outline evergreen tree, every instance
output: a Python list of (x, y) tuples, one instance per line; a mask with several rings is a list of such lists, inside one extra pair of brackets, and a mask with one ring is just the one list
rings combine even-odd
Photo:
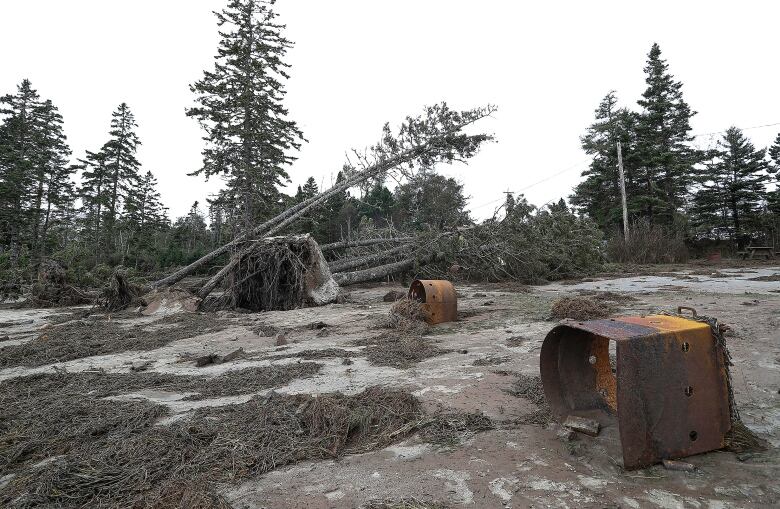
[(94, 152), (87, 151), (85, 159), (79, 159), (79, 167), (82, 171), (79, 193), (82, 204), (81, 216), (83, 221), (83, 240), (87, 246), (87, 251), (93, 253), (93, 264), (100, 263), (104, 251), (103, 246), (103, 217), (110, 201), (110, 177), (106, 162), (106, 155), (104, 151)]
[(49, 242), (48, 236), (53, 221), (62, 215), (61, 211), (67, 209), (74, 199), (73, 187), (71, 179), (74, 169), (67, 164), (70, 153), (63, 131), (61, 115), (50, 100), (42, 101), (27, 79), (17, 87), (17, 94), (0, 97), (0, 113), (3, 117), (0, 127), (0, 224), (3, 233), (0, 239), (0, 244), (10, 248), (12, 264), (16, 263), (21, 248), (25, 246), (35, 260), (46, 255)]
[(107, 204), (105, 222), (107, 240), (106, 244), (110, 253), (114, 253), (116, 242), (116, 225), (119, 218), (122, 206), (132, 189), (138, 186), (140, 178), (139, 174), (140, 164), (136, 158), (136, 152), (140, 142), (134, 130), (137, 126), (134, 117), (127, 104), (122, 102), (112, 116), (109, 134), (111, 139), (101, 148), (109, 181), (108, 185), (110, 194)]
[(668, 64), (661, 57), (659, 44), (653, 44), (645, 68), (647, 88), (638, 102), (642, 109), (637, 121), (637, 149), (639, 161), (638, 184), (631, 199), (644, 209), (645, 216), (651, 221), (671, 225), (679, 210), (683, 207), (695, 173), (695, 166), (703, 156), (690, 146), (690, 119), (695, 113), (683, 99), (681, 82), (675, 80), (668, 70)]
[(695, 193), (693, 212), (699, 224), (711, 231), (721, 229), (729, 233), (730, 237), (737, 240), (740, 249), (746, 238), (758, 224), (762, 204), (766, 196), (765, 184), (769, 178), (765, 171), (767, 167), (764, 150), (756, 150), (753, 144), (745, 137), (740, 129), (732, 127), (726, 131), (715, 152), (716, 158), (700, 176), (701, 188)]
[(363, 197), (359, 202), (357, 208), (357, 212), (360, 219), (367, 218), (371, 220), (375, 226), (381, 227), (389, 224), (395, 203), (395, 199), (392, 192), (380, 181), (377, 181)]
[(18, 87), (15, 95), (7, 95), (0, 98), (0, 115), (4, 116), (0, 130), (0, 231), (2, 235), (1, 244), (9, 248), (11, 265), (16, 266), (23, 244), (29, 240), (28, 234), (32, 220), (29, 207), (31, 186), (33, 185), (38, 153), (37, 143), (38, 139), (35, 121), (35, 111), (41, 106), (40, 97), (26, 78)]
[(409, 181), (397, 187), (395, 191), (395, 205), (393, 215), (394, 223), (401, 227), (411, 227), (417, 229), (427, 227), (440, 230), (445, 228), (464, 225), (470, 222), (469, 214), (466, 209), (467, 199), (463, 194), (463, 186), (453, 179), (428, 171), (422, 171), (410, 178)]
[[(772, 162), (770, 169), (770, 173), (777, 173), (780, 169), (780, 134), (779, 132), (770, 148), (768, 150), (769, 156)], [(777, 177), (780, 178), (780, 173)]]
[(595, 111), (595, 120), (581, 140), (582, 149), (594, 158), (587, 169), (581, 174), (586, 179), (574, 188), (574, 193), (570, 198), (572, 204), (584, 212), (604, 230), (613, 230), (619, 228), (622, 223), (622, 205), (617, 156), (617, 142), (621, 141), (627, 192), (629, 199), (629, 209), (632, 215), (636, 214), (638, 206), (634, 197), (634, 178), (636, 162), (636, 129), (637, 115), (625, 108), (618, 108), (616, 93), (612, 90), (604, 98)]
[(135, 267), (138, 268), (141, 258), (147, 258), (149, 265), (153, 265), (149, 259), (155, 246), (156, 234), (166, 228), (168, 223), (166, 208), (162, 205), (157, 187), (157, 181), (151, 172), (147, 171), (140, 179), (138, 186), (130, 191), (127, 200), (125, 221), (126, 219), (131, 236), (130, 247), (133, 253)]
[(776, 231), (780, 226), (780, 132), (770, 147), (768, 151), (771, 162), (769, 168), (769, 173), (775, 175), (776, 181), (775, 190), (768, 193), (767, 198), (767, 207), (769, 211), (773, 216), (772, 222)]
[(75, 199), (75, 188), (72, 178), (75, 168), (69, 164), (70, 151), (64, 134), (62, 117), (51, 101), (47, 100), (36, 111), (37, 129), (35, 134), (37, 154), (35, 163), (36, 169), (34, 177), (32, 201), (31, 205), (32, 227), (31, 249), (38, 258), (44, 257), (47, 252), (48, 234), (54, 220), (66, 218), (71, 205)]
[(204, 140), (208, 143), (203, 152), (203, 166), (192, 174), (208, 177), (223, 174), (232, 197), (231, 206), (240, 207), (244, 227), (248, 228), (255, 220), (270, 217), (278, 207), (281, 197), (277, 186), (290, 180), (285, 168), (295, 159), (289, 152), (300, 147), (302, 134), (293, 121), (287, 119), (288, 111), (281, 105), (285, 92), (282, 81), (288, 78), (287, 70), (289, 66), (283, 60), (292, 43), (282, 35), (284, 26), (275, 22), (276, 15), (272, 9), (274, 0), (230, 0), (227, 8), (216, 14), (221, 37), (213, 71), (205, 71), (202, 79), (191, 86), (199, 106), (188, 109), (187, 114), (198, 119), (206, 133)]

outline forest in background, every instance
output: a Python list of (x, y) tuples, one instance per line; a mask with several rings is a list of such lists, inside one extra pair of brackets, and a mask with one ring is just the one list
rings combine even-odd
[[(34, 280), (42, 260), (53, 259), (65, 267), (74, 284), (100, 286), (118, 265), (138, 274), (158, 274), (191, 262), (257, 224), (321, 191), (312, 177), (291, 196), (280, 191), (305, 136), (284, 107), (285, 81), (292, 78), (284, 56), (293, 43), (285, 38), (270, 1), (233, 0), (216, 16), (222, 37), (213, 69), (204, 71), (202, 78), (191, 85), (194, 104), (187, 112), (204, 130), (203, 164), (189, 175), (223, 179), (224, 187), (203, 203), (195, 202), (186, 216), (172, 219), (160, 198), (153, 173), (137, 160), (137, 121), (128, 103), (121, 102), (107, 120), (106, 142), (76, 157), (69, 148), (58, 107), (39, 95), (30, 81), (23, 78), (16, 90), (0, 98), (0, 278), (8, 294)], [(775, 188), (780, 167), (780, 133), (769, 148), (756, 147), (740, 128), (725, 126), (715, 147), (697, 150), (689, 122), (696, 112), (689, 106), (657, 43), (651, 46), (644, 68), (647, 87), (634, 108), (619, 105), (616, 92), (609, 92), (596, 109), (594, 122), (581, 137), (582, 148), (593, 159), (567, 201), (536, 209), (521, 196), (508, 195), (505, 204), (472, 235), (486, 246), (498, 235), (524, 256), (515, 268), (474, 272), (493, 279), (507, 278), (533, 281), (565, 277), (594, 270), (605, 260), (649, 263), (682, 261), (711, 247), (733, 252), (751, 243), (774, 244), (780, 223), (780, 192)], [(320, 243), (389, 233), (431, 239), (438, 233), (475, 225), (467, 210), (467, 192), (461, 184), (436, 172), (434, 167), (422, 167), (396, 181), (383, 174), (332, 197), (285, 231), (293, 233), (311, 232)], [(632, 236), (623, 238), (616, 144), (622, 143), (628, 211)], [(463, 261), (462, 239), (450, 237), (437, 245), (447, 264), (475, 265)], [(354, 162), (346, 161), (337, 183), (355, 172)]]

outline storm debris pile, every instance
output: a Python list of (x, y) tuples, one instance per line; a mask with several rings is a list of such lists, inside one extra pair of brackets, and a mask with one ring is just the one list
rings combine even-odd
[(39, 268), (36, 282), (32, 285), (29, 298), (25, 302), (23, 306), (33, 308), (44, 308), (70, 306), (92, 303), (92, 297), (68, 283), (66, 270), (56, 261), (48, 259), (42, 261)]
[(368, 345), (364, 351), (369, 362), (375, 365), (389, 366), (401, 369), (409, 368), (426, 359), (448, 353), (452, 350), (439, 348), (428, 338), (424, 338), (420, 335), (406, 334), (395, 334), (388, 332), (367, 340), (360, 340), (354, 343), (358, 345)]
[(405, 498), (407, 499), (395, 500), (373, 500), (360, 507), (360, 509), (447, 509), (451, 506), (436, 502), (428, 502), (419, 500), (415, 498)]

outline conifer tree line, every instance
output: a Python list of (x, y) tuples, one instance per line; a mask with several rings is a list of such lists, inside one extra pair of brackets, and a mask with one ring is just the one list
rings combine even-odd
[[(187, 214), (171, 222), (161, 199), (153, 172), (142, 166), (136, 155), (142, 142), (137, 135), (138, 124), (130, 106), (122, 101), (108, 119), (105, 143), (73, 158), (63, 130), (63, 119), (54, 103), (41, 98), (28, 79), (0, 100), (0, 271), (18, 271), (32, 278), (40, 261), (51, 256), (76, 272), (105, 272), (118, 264), (145, 272), (186, 264), (277, 213), (318, 193), (320, 187), (312, 176), (293, 195), (284, 194), (279, 187), (290, 183), (288, 170), (305, 138), (283, 104), (289, 67), (284, 58), (293, 43), (285, 38), (270, 0), (229, 0), (224, 10), (215, 13), (221, 38), (213, 67), (190, 87), (195, 104), (185, 112), (203, 127), (202, 165), (189, 175), (223, 179), (225, 185), (204, 203), (195, 201)], [(336, 195), (293, 227), (294, 232), (312, 232), (320, 242), (336, 241), (365, 228), (395, 226), (401, 228), (440, 228), (470, 222), (462, 186), (455, 180), (424, 171), (391, 191), (381, 179), (361, 188)], [(337, 183), (347, 176), (338, 172)]]
[(733, 126), (724, 131), (714, 145), (705, 149), (697, 149), (689, 120), (696, 114), (683, 97), (682, 83), (674, 78), (658, 44), (653, 44), (644, 67), (646, 88), (634, 109), (619, 105), (617, 94), (612, 90), (600, 102), (595, 112), (595, 120), (581, 139), (582, 149), (594, 158), (583, 174), (584, 180), (575, 188), (570, 200), (577, 209), (594, 220), (607, 235), (617, 236), (622, 228), (622, 209), (616, 145), (618, 140), (622, 145), (628, 211), (631, 223), (644, 222), (683, 234), (692, 242), (700, 240), (726, 240), (739, 249), (752, 242), (770, 244), (780, 228), (780, 193), (774, 186), (780, 166), (780, 133), (768, 149), (757, 148), (739, 128)]
[[(186, 215), (171, 221), (159, 193), (153, 172), (167, 169), (143, 167), (138, 158), (138, 123), (129, 104), (122, 101), (106, 119), (106, 134), (102, 144), (75, 156), (71, 153), (57, 106), (39, 95), (29, 80), (22, 80), (17, 89), (0, 97), (0, 272), (33, 276), (42, 259), (54, 258), (78, 273), (97, 273), (121, 265), (147, 273), (189, 263), (290, 206), (303, 202), (334, 182), (319, 182), (311, 177), (292, 194), (281, 189), (290, 183), (290, 169), (306, 137), (284, 104), (290, 71), (287, 56), (293, 46), (274, 10), (274, 0), (228, 0), (224, 9), (215, 13), (220, 39), (213, 66), (190, 86), (194, 104), (184, 112), (203, 128), (202, 165), (190, 170), (190, 175), (224, 182), (204, 203), (194, 202)], [(657, 43), (651, 47), (645, 67), (646, 89), (633, 108), (621, 105), (616, 92), (609, 92), (597, 107), (595, 120), (581, 139), (582, 147), (593, 159), (569, 200), (575, 211), (594, 221), (607, 236), (619, 236), (622, 218), (615, 143), (622, 142), (630, 220), (683, 233), (689, 239), (726, 239), (742, 245), (780, 228), (780, 192), (774, 189), (780, 165), (780, 134), (768, 149), (758, 148), (735, 126), (721, 133), (719, 142), (705, 150), (696, 147), (689, 122), (696, 113), (683, 98), (683, 86), (671, 73)], [(425, 231), (472, 224), (462, 184), (425, 167), (390, 188), (383, 177), (333, 196), (287, 231), (311, 233), (323, 244), (379, 228)], [(348, 162), (334, 180), (343, 181), (353, 170)]]

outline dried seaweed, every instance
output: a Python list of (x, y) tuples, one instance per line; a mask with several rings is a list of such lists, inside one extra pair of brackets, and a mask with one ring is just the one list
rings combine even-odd
[(555, 319), (562, 319), (587, 320), (609, 317), (613, 312), (612, 306), (602, 301), (598, 301), (588, 297), (576, 297), (562, 297), (553, 302), (551, 309), (551, 316)]
[(448, 509), (450, 506), (437, 502), (429, 502), (416, 499), (412, 497), (399, 500), (373, 500), (361, 506), (360, 509)]
[(387, 318), (386, 327), (411, 333), (422, 334), (429, 328), (425, 322), (426, 316), (422, 303), (416, 300), (407, 298), (404, 298), (395, 302), (391, 308)]
[(148, 324), (125, 327), (119, 321), (102, 318), (91, 320), (81, 320), (48, 327), (41, 332), (38, 337), (26, 343), (6, 347), (0, 350), (0, 367), (18, 366), (38, 366), (77, 359), (126, 351), (147, 351), (162, 347), (174, 341), (199, 335), (208, 332), (215, 332), (227, 328), (231, 323), (218, 321), (214, 316), (194, 314), (180, 314), (169, 316)]
[(538, 376), (531, 376), (520, 373), (516, 373), (512, 386), (506, 392), (516, 397), (522, 398), (530, 401), (537, 406), (537, 410), (520, 418), (518, 424), (531, 424), (543, 426), (553, 421), (553, 416), (545, 397), (543, 387), (541, 380)]
[(496, 428), (490, 418), (481, 413), (440, 413), (435, 415), (433, 419), (421, 429), (420, 435), (421, 439), (427, 442), (442, 446), (451, 446), (458, 445), (472, 436), (477, 432), (491, 430)]
[(511, 361), (511, 357), (507, 356), (503, 356), (489, 355), (490, 356), (483, 357), (474, 361), (473, 364), (475, 366), (485, 366), (498, 365), (506, 363)]
[[(75, 394), (72, 387), (64, 392), (43, 379), (22, 384), (3, 383), (0, 395), (4, 408), (14, 408), (0, 417), (0, 442), (3, 452), (1, 474), (15, 473), (0, 497), (0, 503), (17, 507), (50, 506), (174, 507), (221, 508), (229, 506), (217, 493), (218, 483), (227, 483), (263, 473), (284, 465), (307, 459), (336, 458), (346, 453), (361, 452), (385, 446), (408, 435), (421, 421), (420, 403), (407, 392), (374, 387), (354, 396), (331, 394), (314, 397), (306, 395), (256, 397), (244, 404), (196, 410), (190, 418), (162, 426), (153, 424), (167, 413), (163, 407), (146, 402), (103, 401), (92, 394)], [(35, 468), (35, 463), (46, 458), (57, 458), (42, 468)]]

